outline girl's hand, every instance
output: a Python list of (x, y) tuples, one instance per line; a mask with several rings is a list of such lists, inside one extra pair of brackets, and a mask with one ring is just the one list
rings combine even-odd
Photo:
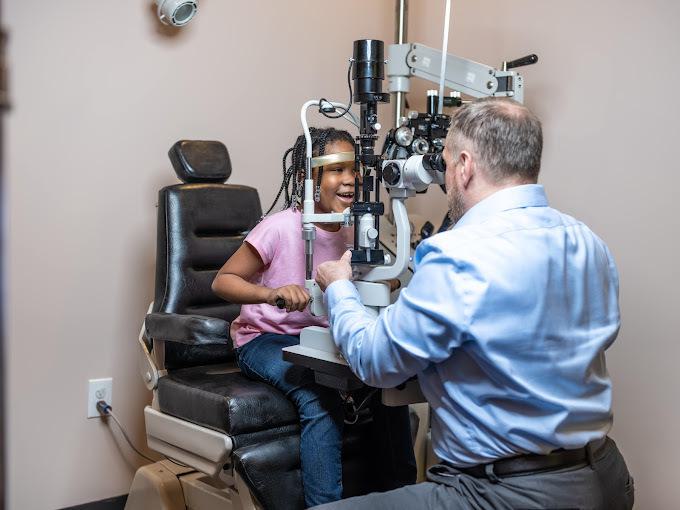
[(395, 278), (395, 279), (386, 280), (386, 282), (389, 286), (390, 288), (390, 292), (393, 292), (401, 287), (401, 282), (400, 280)]
[(285, 303), (285, 308), (287, 312), (298, 311), (304, 311), (310, 300), (310, 296), (305, 288), (297, 285), (287, 285), (275, 289), (271, 289), (266, 302), (270, 305), (277, 306), (277, 301), (282, 299)]

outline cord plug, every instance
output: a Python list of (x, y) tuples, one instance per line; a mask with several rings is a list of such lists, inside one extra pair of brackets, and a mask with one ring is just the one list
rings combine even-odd
[[(126, 431), (114, 413), (111, 406), (104, 400), (100, 400), (96, 402), (96, 408), (102, 417), (110, 417), (117, 425), (126, 441), (130, 446), (138, 455), (152, 463), (157, 461), (145, 455), (136, 448), (130, 439)], [(106, 425), (110, 425), (110, 420), (105, 421)]]
[(112, 409), (112, 408), (107, 402), (103, 400), (99, 400), (96, 404), (96, 408), (99, 413), (103, 416), (105, 416), (109, 415)]

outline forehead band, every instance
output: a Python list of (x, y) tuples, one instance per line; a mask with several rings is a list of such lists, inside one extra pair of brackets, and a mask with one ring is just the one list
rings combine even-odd
[(329, 154), (324, 155), (315, 157), (311, 159), (311, 168), (316, 168), (321, 166), (325, 166), (337, 163), (347, 162), (355, 160), (355, 154), (352, 150), (347, 152), (341, 152)]

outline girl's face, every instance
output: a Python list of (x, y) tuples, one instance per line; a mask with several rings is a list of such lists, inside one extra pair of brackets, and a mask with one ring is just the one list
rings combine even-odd
[[(348, 161), (324, 166), (320, 188), (320, 200), (315, 205), (316, 212), (320, 213), (337, 212), (341, 212), (352, 204), (354, 196), (354, 184), (355, 180), (354, 161)], [(340, 152), (354, 152), (354, 146), (346, 141), (337, 141), (326, 144), (324, 154), (330, 154)], [(317, 183), (318, 169), (314, 169), (314, 182)]]

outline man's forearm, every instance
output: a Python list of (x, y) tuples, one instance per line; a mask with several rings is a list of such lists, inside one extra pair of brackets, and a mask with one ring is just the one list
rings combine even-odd
[(396, 347), (384, 333), (382, 319), (373, 317), (360, 301), (356, 288), (348, 281), (332, 283), (326, 291), (326, 297), (333, 336), (336, 344), (355, 373), (362, 381), (371, 386), (386, 388), (397, 386), (415, 373), (411, 368), (406, 366), (397, 351)]

